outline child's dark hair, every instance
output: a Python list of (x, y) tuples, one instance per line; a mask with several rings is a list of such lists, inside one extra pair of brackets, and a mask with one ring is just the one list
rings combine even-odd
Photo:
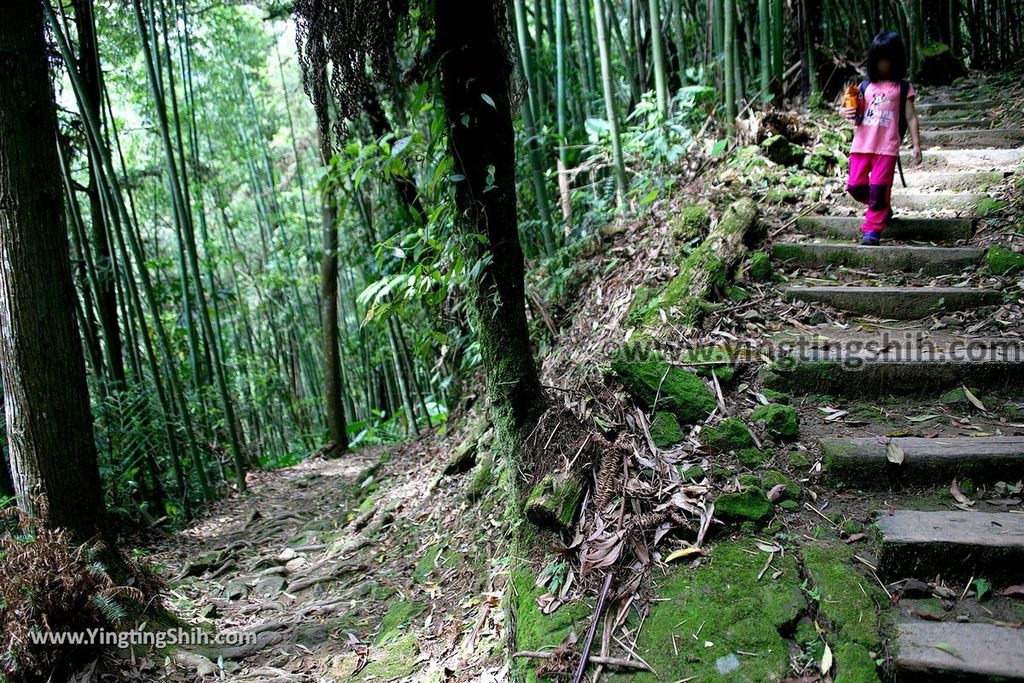
[(891, 66), (891, 70), (886, 80), (899, 81), (905, 79), (907, 74), (905, 46), (899, 34), (895, 32), (886, 32), (876, 35), (867, 56), (867, 73), (869, 80), (875, 82), (883, 79), (878, 70), (878, 65), (881, 60), (887, 60)]

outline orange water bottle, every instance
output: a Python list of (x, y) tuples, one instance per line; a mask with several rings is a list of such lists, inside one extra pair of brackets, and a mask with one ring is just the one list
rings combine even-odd
[[(844, 108), (849, 108), (858, 109), (860, 88), (855, 85), (850, 85), (846, 90), (843, 102)], [(859, 123), (859, 115), (855, 119), (855, 123)]]

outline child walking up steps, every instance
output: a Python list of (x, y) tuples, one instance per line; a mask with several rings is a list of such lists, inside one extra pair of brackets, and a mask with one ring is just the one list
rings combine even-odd
[(852, 197), (867, 206), (862, 227), (862, 245), (879, 245), (883, 229), (892, 220), (891, 193), (902, 140), (908, 130), (911, 136), (915, 164), (921, 164), (921, 147), (918, 123), (914, 102), (917, 93), (906, 79), (906, 57), (903, 42), (898, 34), (889, 31), (875, 37), (867, 58), (867, 77), (858, 89), (856, 106), (849, 106), (852, 102), (844, 103), (841, 114), (856, 125), (850, 156), (850, 166), (847, 190)]

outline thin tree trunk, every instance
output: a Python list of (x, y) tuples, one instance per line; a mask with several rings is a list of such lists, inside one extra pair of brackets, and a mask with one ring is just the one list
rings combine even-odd
[(606, 23), (603, 7), (603, 0), (594, 0), (597, 32), (597, 39), (601, 63), (602, 79), (607, 116), (613, 151), (613, 167), (617, 191), (617, 203), (623, 207), (628, 189), (628, 183), (619, 133), (614, 83)]
[(659, 111), (664, 118), (668, 118), (669, 108), (669, 97), (662, 29), (661, 12), (659, 0), (648, 0), (650, 31), (651, 35), (656, 89)]
[(67, 528), (78, 542), (86, 541), (103, 532), (105, 515), (81, 341), (75, 318), (75, 305), (57, 151), (57, 124), (47, 65), (47, 50), (40, 2), (33, 0), (8, 0), (0, 27), (0, 148), (0, 363), (12, 473), (19, 508), (54, 528)]
[(723, 38), (725, 53), (724, 64), (725, 102), (726, 128), (731, 134), (734, 128), (737, 111), (737, 99), (736, 95), (737, 89), (735, 61), (736, 56), (735, 43), (735, 5), (734, 0), (724, 0)]

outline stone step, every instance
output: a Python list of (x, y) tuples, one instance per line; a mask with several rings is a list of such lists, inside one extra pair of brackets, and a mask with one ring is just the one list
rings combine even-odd
[[(949, 484), (954, 478), (970, 477), (977, 481), (1016, 481), (1024, 477), (1024, 436), (1004, 436), (1000, 437), (902, 438), (876, 438), (822, 439), (821, 443), (827, 475), (833, 480), (870, 488), (887, 488), (893, 485)], [(899, 465), (889, 462), (887, 455), (887, 446), (889, 442), (899, 447), (905, 459)]]
[[(986, 205), (994, 202), (988, 195), (981, 193), (946, 193), (924, 192), (912, 188), (905, 189), (897, 188), (892, 191), (891, 203), (895, 211), (980, 213), (987, 214), (991, 211)], [(839, 203), (844, 206), (863, 209), (864, 205), (845, 193)]]
[(838, 309), (860, 314), (871, 315), (886, 319), (910, 320), (928, 317), (936, 312), (957, 311), (998, 304), (1004, 300), (1001, 292), (987, 289), (947, 287), (892, 287), (870, 286), (809, 286), (805, 287), (789, 287), (783, 292), (786, 299), (829, 304)]
[(922, 272), (930, 275), (956, 273), (979, 264), (984, 257), (985, 251), (978, 248), (887, 245), (869, 246), (853, 244), (819, 243), (774, 243), (771, 253), (775, 259), (798, 265), (811, 266), (844, 266), (861, 269), (872, 269), (882, 272), (900, 271), (911, 272)]
[(991, 110), (1004, 105), (1005, 101), (995, 100), (965, 100), (963, 101), (941, 101), (923, 102), (915, 103), (915, 108), (918, 113), (925, 116), (943, 112), (968, 112), (980, 114), (985, 114)]
[(944, 577), (965, 575), (982, 576), (995, 582), (1004, 579), (1018, 580), (1024, 559), (1024, 515), (1012, 513), (992, 513), (956, 511), (923, 512), (907, 510), (879, 511), (877, 523), (881, 536), (878, 554), (878, 573), (889, 580), (914, 577), (924, 580), (940, 575)]
[(956, 681), (964, 683), (997, 681), (1012, 682), (1024, 682), (1024, 629), (981, 623), (969, 623), (913, 621), (898, 623), (894, 662), (898, 679), (902, 683)]
[[(999, 170), (1010, 169), (1024, 161), (1024, 149), (984, 149), (962, 150), (924, 150), (923, 155), (923, 169), (950, 169)], [(912, 152), (904, 150), (901, 155), (905, 170), (911, 168), (912, 160)]]
[[(896, 220), (885, 230), (884, 235), (887, 239), (939, 242), (952, 241), (969, 238), (974, 233), (974, 221), (969, 219), (933, 218), (906, 217)], [(804, 234), (842, 238), (858, 238), (861, 234), (862, 217), (803, 216), (797, 219), (797, 229)]]
[(928, 147), (935, 146), (958, 148), (974, 147), (1007, 149), (1019, 147), (1024, 144), (1024, 129), (1016, 128), (1001, 128), (999, 129), (929, 130), (920, 132), (922, 146)]
[[(914, 169), (907, 169), (904, 175), (908, 188), (929, 188), (950, 191), (979, 190), (993, 187), (1000, 184), (1004, 179), (1013, 173), (1008, 171), (944, 171), (921, 172)], [(896, 177), (897, 192), (902, 189), (902, 182)]]
[(869, 339), (854, 339), (822, 345), (812, 336), (788, 345), (792, 351), (774, 362), (766, 371), (765, 382), (769, 388), (790, 393), (857, 397), (920, 394), (937, 394), (966, 384), (984, 391), (1024, 388), (1024, 347), (1014, 342), (963, 341), (949, 346), (907, 343), (881, 336)]
[(993, 122), (989, 119), (979, 117), (975, 118), (960, 118), (940, 119), (934, 118), (921, 120), (921, 126), (922, 130), (931, 129), (942, 129), (959, 128), (978, 129), (991, 128)]

